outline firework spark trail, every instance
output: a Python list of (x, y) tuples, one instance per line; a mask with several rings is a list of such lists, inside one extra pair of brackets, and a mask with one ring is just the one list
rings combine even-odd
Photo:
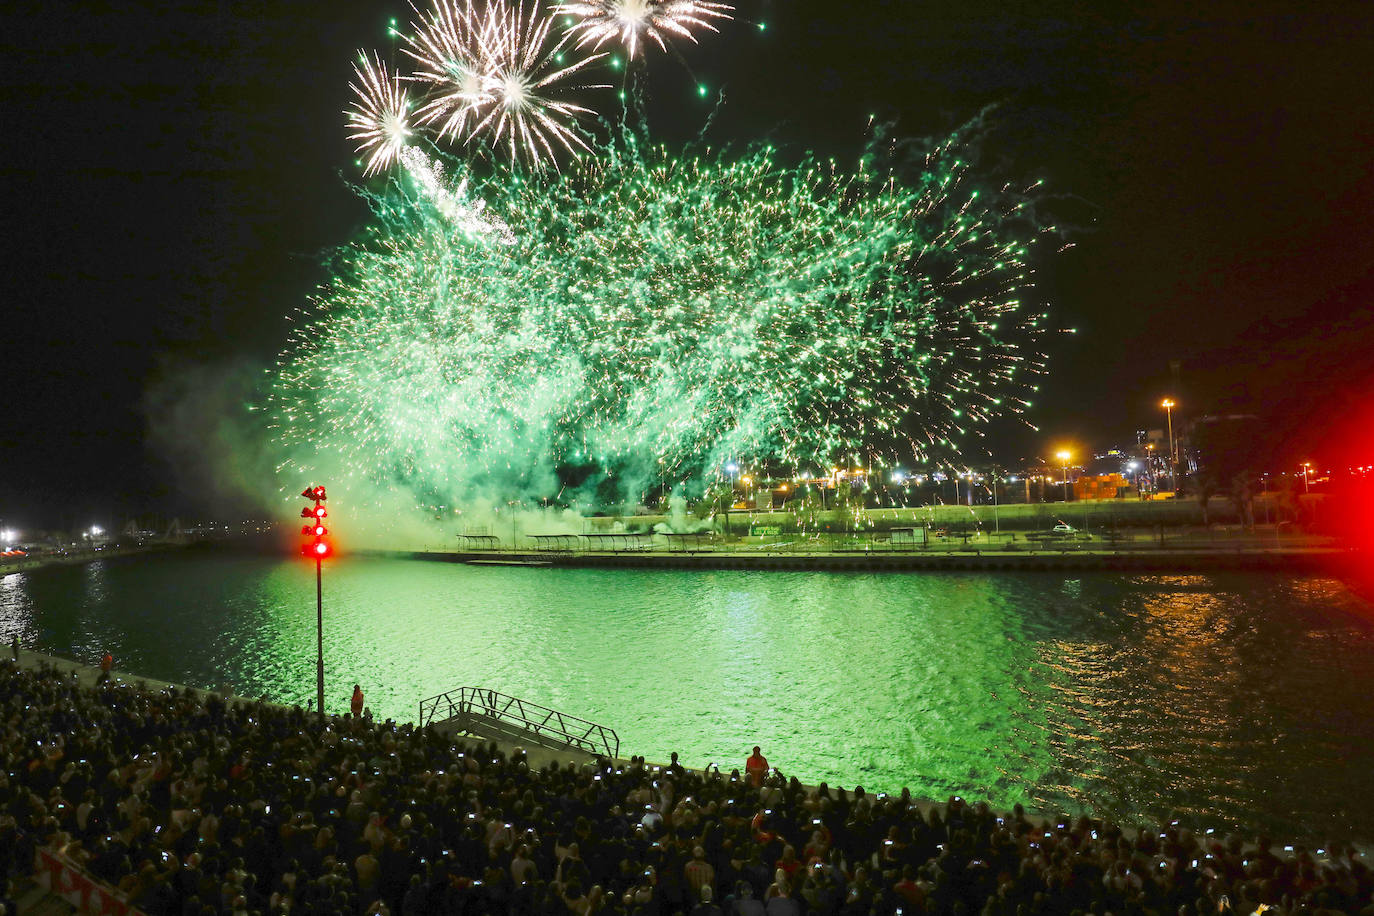
[(989, 419), (1022, 410), (1043, 363), (1033, 348), (1044, 318), (1022, 303), (1031, 284), (1025, 256), (1035, 235), (1029, 197), (1012, 190), (979, 195), (953, 143), (930, 151), (913, 183), (870, 165), (850, 175), (827, 163), (780, 164), (771, 151), (677, 157), (625, 135), (603, 147), (576, 172), (529, 181), (511, 166), (474, 185), (486, 208), (468, 204), (477, 217), (517, 227), (506, 245), (489, 245), (446, 215), (433, 190), (408, 194), (396, 183), (376, 203), (384, 222), (369, 239), (346, 250), (341, 272), (283, 358), (272, 397), (279, 438), (299, 467), (320, 467), (363, 484), (449, 504), (484, 492), (552, 496), (573, 470), (592, 483), (611, 480), (627, 495), (664, 481), (698, 488), (727, 459), (744, 458), (799, 469), (879, 455), (893, 463), (946, 461), (977, 442)]
[(625, 46), (627, 55), (632, 59), (636, 57), (641, 43), (646, 38), (655, 42), (661, 50), (667, 51), (666, 35), (676, 35), (695, 42), (694, 28), (717, 31), (712, 19), (730, 19), (733, 8), (730, 4), (708, 0), (570, 0), (555, 5), (553, 13), (570, 15), (576, 20), (570, 32), (579, 36), (578, 45), (599, 48), (609, 41), (617, 39)]
[(444, 180), (443, 165), (411, 145), (403, 150), (399, 157), (407, 173), (438, 213), (452, 225), (473, 238), (491, 237), (503, 245), (515, 244), (514, 234), (508, 225), (496, 215), (486, 212), (485, 201), (471, 199), (467, 192), (469, 180), (465, 177), (452, 190)]

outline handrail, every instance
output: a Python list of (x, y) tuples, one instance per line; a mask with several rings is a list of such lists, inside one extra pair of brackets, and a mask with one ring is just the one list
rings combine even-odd
[(419, 727), (453, 721), (462, 727), (476, 719), (485, 718), (543, 739), (550, 739), (594, 755), (600, 755), (615, 759), (619, 753), (619, 737), (613, 729), (519, 698), (481, 687), (463, 687), (420, 701)]

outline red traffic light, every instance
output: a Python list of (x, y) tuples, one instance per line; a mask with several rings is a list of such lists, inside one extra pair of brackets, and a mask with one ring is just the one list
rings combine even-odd
[(301, 527), (302, 535), (313, 538), (313, 541), (302, 545), (301, 554), (318, 561), (332, 555), (332, 546), (324, 540), (328, 532), (322, 521), (328, 513), (321, 503), (326, 499), (326, 488), (320, 484), (302, 490), (301, 496), (314, 501), (314, 505), (301, 509), (301, 516), (310, 523)]

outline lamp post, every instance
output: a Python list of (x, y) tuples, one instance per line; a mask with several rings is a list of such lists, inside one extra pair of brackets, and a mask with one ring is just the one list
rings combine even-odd
[(1177, 459), (1173, 434), (1171, 416), (1172, 407), (1177, 403), (1170, 398), (1165, 398), (1161, 404), (1166, 410), (1166, 417), (1168, 429), (1170, 458), (1170, 478), (1173, 489), (1177, 493)]
[(994, 465), (991, 470), (993, 503), (995, 530), (995, 535), (1000, 537), (1000, 522), (998, 514), (998, 493), (997, 491), (998, 483), (996, 466)]
[(1064, 501), (1069, 501), (1068, 479), (1067, 475), (1071, 456), (1070, 452), (1066, 450), (1062, 450), (1057, 453), (1057, 458), (1061, 461), (1063, 468)]
[(1305, 495), (1310, 494), (1310, 485), (1309, 478), (1310, 462), (1303, 462), (1302, 469), (1303, 467), (1303, 477), (1304, 481)]

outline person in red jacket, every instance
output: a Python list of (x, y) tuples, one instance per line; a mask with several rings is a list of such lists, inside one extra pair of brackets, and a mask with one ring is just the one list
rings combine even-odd
[(760, 746), (754, 746), (752, 756), (746, 760), (746, 775), (752, 785), (760, 788), (769, 770), (768, 760), (761, 754)]
[(351, 703), (351, 710), (352, 714), (355, 718), (360, 717), (364, 708), (364, 695), (359, 685), (355, 683)]
[(103, 656), (100, 663), (100, 669), (101, 673), (96, 680), (97, 685), (103, 684), (109, 681), (113, 665), (113, 655), (107, 651)]

